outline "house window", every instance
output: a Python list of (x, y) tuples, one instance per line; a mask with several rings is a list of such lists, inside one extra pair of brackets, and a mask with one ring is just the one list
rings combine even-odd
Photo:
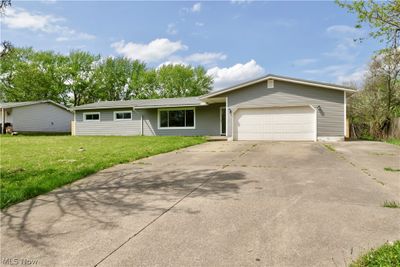
[(190, 129), (194, 129), (195, 127), (195, 109), (193, 108), (179, 108), (175, 109), (162, 109), (158, 111), (158, 124), (159, 128), (174, 129), (185, 128)]
[(85, 113), (83, 114), (84, 118), (84, 121), (100, 121), (100, 113), (98, 112), (94, 113)]
[(114, 113), (114, 120), (131, 120), (132, 118), (132, 112), (130, 111), (117, 111), (115, 112)]

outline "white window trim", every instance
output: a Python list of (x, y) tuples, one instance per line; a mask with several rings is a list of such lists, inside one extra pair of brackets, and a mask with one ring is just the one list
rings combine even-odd
[[(184, 107), (182, 108), (168, 108), (158, 109), (157, 114), (157, 128), (160, 130), (166, 130), (183, 129), (196, 129), (196, 108), (194, 107), (186, 108), (188, 107)], [(172, 110), (193, 110), (194, 114), (194, 126), (186, 127), (161, 127), (160, 124), (161, 123), (160, 118), (160, 112), (163, 111), (170, 111)]]
[[(100, 121), (101, 117), (100, 112), (84, 112), (83, 115), (83, 121), (86, 122), (96, 122)], [(88, 114), (94, 114), (92, 115), (97, 114), (99, 115), (99, 119), (97, 120), (86, 120), (86, 115), (90, 115)]]
[[(113, 114), (114, 121), (127, 121), (132, 120), (133, 116), (132, 111), (130, 110), (121, 110), (119, 111), (114, 111)], [(116, 116), (117, 113), (129, 113), (131, 114), (131, 118), (127, 119), (117, 119)]]

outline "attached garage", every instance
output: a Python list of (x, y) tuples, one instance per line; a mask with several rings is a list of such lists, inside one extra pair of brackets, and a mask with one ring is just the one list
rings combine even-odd
[(293, 106), (291, 107), (278, 107), (256, 108), (238, 108), (234, 115), (234, 134), (235, 140), (274, 140), (297, 141), (316, 141), (316, 110), (311, 106)]
[(338, 85), (299, 79), (269, 74), (263, 77), (211, 93), (200, 98), (207, 103), (226, 103), (226, 135), (229, 140), (243, 140), (316, 141), (320, 140), (327, 141), (343, 141), (346, 134), (346, 100), (348, 96), (354, 93), (354, 89)]

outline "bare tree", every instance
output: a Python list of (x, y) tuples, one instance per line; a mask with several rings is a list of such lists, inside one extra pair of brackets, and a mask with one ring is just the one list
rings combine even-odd
[[(2, 41), (1, 43), (0, 54), (0, 58), (4, 57), (13, 47), (11, 43), (12, 42), (6, 41)], [(5, 15), (5, 12), (6, 8), (11, 6), (11, 0), (1, 0), (0, 5), (0, 13), (1, 15)]]
[(7, 54), (13, 49), (13, 44), (12, 46), (11, 42), (7, 41), (2, 41), (4, 42), (1, 42), (0, 54), (0, 58), (4, 57)]
[(1, 0), (0, 5), (0, 12), (2, 15), (5, 11), (7, 7), (11, 6), (11, 0)]

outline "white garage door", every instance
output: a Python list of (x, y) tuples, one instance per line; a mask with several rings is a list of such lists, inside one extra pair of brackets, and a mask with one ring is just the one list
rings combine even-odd
[(316, 120), (315, 110), (308, 106), (302, 107), (256, 108), (238, 109), (234, 116), (235, 116), (234, 134), (237, 140), (315, 140)]

